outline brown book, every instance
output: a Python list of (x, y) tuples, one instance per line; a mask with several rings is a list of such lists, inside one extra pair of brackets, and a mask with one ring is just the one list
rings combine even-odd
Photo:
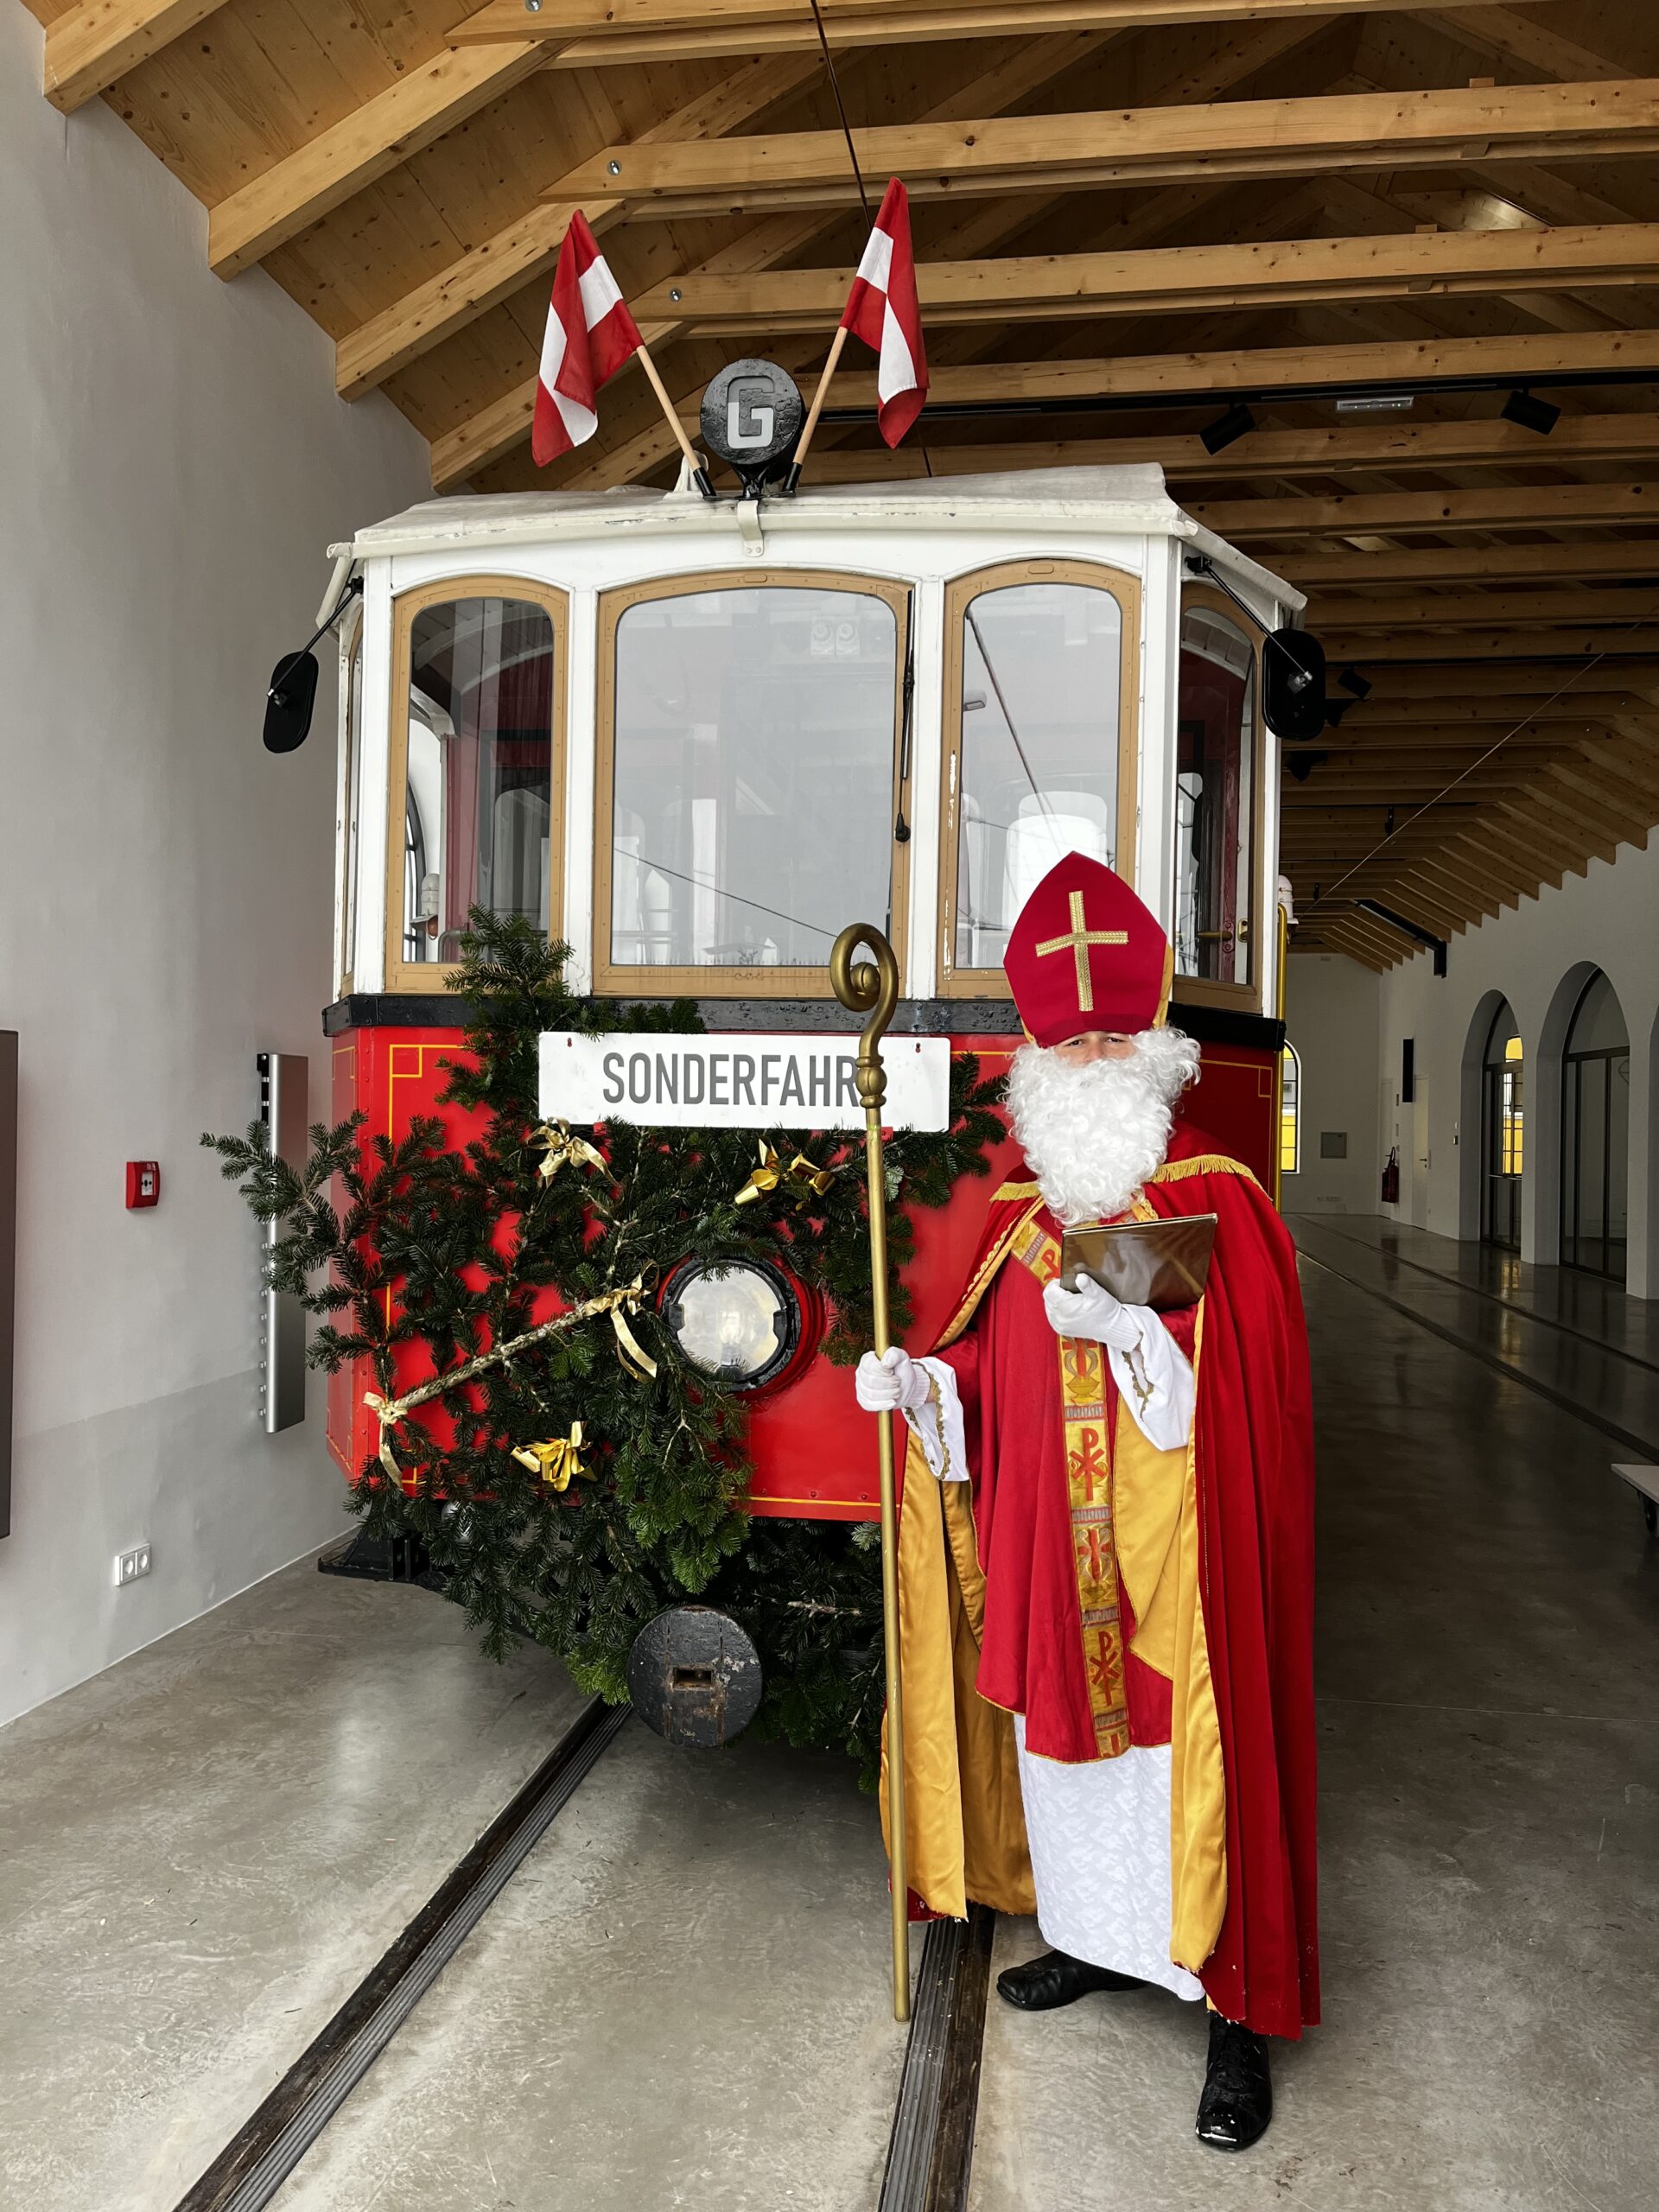
[(1064, 1231), (1060, 1281), (1071, 1287), (1081, 1271), (1122, 1301), (1160, 1312), (1195, 1306), (1205, 1288), (1217, 1217), (1211, 1214), (1081, 1226)]

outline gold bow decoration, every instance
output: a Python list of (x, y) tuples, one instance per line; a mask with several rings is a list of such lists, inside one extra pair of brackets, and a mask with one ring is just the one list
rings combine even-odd
[(824, 1196), (834, 1183), (837, 1171), (835, 1167), (822, 1167), (804, 1154), (798, 1153), (786, 1169), (781, 1165), (777, 1151), (762, 1140), (759, 1146), (759, 1163), (735, 1196), (736, 1205), (742, 1206), (776, 1192), (786, 1180), (798, 1185), (793, 1194), (798, 1207), (804, 1205), (811, 1196)]
[(513, 1447), (512, 1457), (557, 1493), (567, 1490), (573, 1478), (591, 1478), (591, 1471), (582, 1460), (583, 1427), (581, 1420), (573, 1421), (568, 1437)]
[(537, 1172), (543, 1181), (550, 1181), (564, 1163), (579, 1163), (593, 1167), (609, 1176), (609, 1167), (602, 1154), (588, 1141), (575, 1134), (567, 1122), (561, 1121), (556, 1123), (543, 1123), (532, 1133), (531, 1141), (546, 1147)]
[(641, 1274), (623, 1292), (607, 1294), (609, 1315), (616, 1338), (619, 1360), (626, 1371), (636, 1381), (654, 1379), (659, 1371), (657, 1361), (643, 1349), (629, 1327), (626, 1315), (638, 1312), (644, 1300), (646, 1287)]
[(776, 1191), (784, 1176), (776, 1150), (761, 1140), (759, 1146), (759, 1165), (750, 1172), (747, 1180), (735, 1195), (735, 1204), (740, 1206), (751, 1203)]

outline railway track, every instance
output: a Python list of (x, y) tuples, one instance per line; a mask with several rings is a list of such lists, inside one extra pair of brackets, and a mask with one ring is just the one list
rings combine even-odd
[[(594, 1699), (583, 1707), (559, 1741), (176, 2205), (174, 2212), (264, 2212), (621, 1732), (631, 1712)], [(876, 2212), (963, 2212), (970, 2173), (995, 1915), (976, 1906), (967, 1922), (935, 1921), (920, 1934), (910, 2028)]]

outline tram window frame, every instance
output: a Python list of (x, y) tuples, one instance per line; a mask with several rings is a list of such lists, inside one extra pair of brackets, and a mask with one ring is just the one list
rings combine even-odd
[(1103, 591), (1116, 602), (1120, 617), (1118, 767), (1114, 826), (1115, 872), (1134, 887), (1139, 779), (1142, 584), (1137, 573), (1101, 563), (1070, 558), (1034, 558), (1001, 563), (977, 569), (948, 581), (944, 593), (944, 663), (942, 709), (941, 791), (938, 856), (938, 995), (944, 999), (1012, 1000), (1012, 990), (1002, 967), (969, 968), (956, 963), (955, 942), (960, 873), (960, 802), (967, 610), (980, 596), (1025, 584), (1076, 585)]
[(1171, 707), (1172, 734), (1169, 781), (1171, 808), (1168, 857), (1171, 862), (1169, 925), (1172, 944), (1176, 943), (1179, 888), (1173, 866), (1179, 810), (1174, 801), (1179, 767), (1179, 724), (1182, 626), (1188, 611), (1202, 611), (1222, 620), (1249, 647), (1253, 665), (1249, 697), (1252, 705), (1250, 883), (1244, 918), (1248, 925), (1249, 979), (1244, 982), (1195, 976), (1176, 967), (1173, 995), (1184, 1002), (1260, 1013), (1263, 1004), (1263, 978), (1269, 953), (1264, 944), (1264, 868), (1266, 850), (1268, 733), (1262, 702), (1262, 642), (1224, 595), (1201, 586), (1186, 586), (1181, 593), (1176, 633), (1176, 658)]
[(353, 609), (346, 636), (340, 698), (343, 739), (339, 772), (340, 784), (337, 803), (340, 855), (338, 867), (340, 936), (338, 961), (338, 996), (342, 999), (353, 993), (361, 868), (362, 724), (365, 681), (364, 625), (360, 600)]
[(429, 995), (442, 989), (445, 979), (459, 971), (459, 962), (411, 962), (404, 957), (409, 728), (413, 630), (419, 615), (433, 607), (470, 599), (504, 599), (535, 606), (546, 614), (552, 628), (554, 663), (550, 688), (548, 852), (548, 942), (558, 943), (563, 936), (563, 906), (567, 734), (570, 664), (569, 594), (537, 578), (491, 572), (448, 576), (401, 592), (392, 601), (391, 675), (387, 789), (387, 854), (385, 969), (387, 991)]
[[(895, 632), (890, 822), (894, 826), (915, 783), (916, 744), (913, 720), (908, 763), (903, 760), (905, 671), (915, 638), (914, 586), (905, 581), (851, 571), (770, 566), (750, 572), (728, 569), (652, 578), (601, 593), (597, 612), (593, 873), (594, 991), (597, 996), (775, 999), (831, 998), (827, 950), (823, 965), (728, 968), (715, 965), (618, 963), (612, 957), (616, 742), (617, 635), (622, 619), (632, 607), (652, 601), (766, 588), (837, 591), (881, 600), (893, 612)], [(906, 962), (911, 845), (893, 836), (891, 840), (891, 940), (902, 972)], [(849, 912), (845, 921), (867, 918)]]

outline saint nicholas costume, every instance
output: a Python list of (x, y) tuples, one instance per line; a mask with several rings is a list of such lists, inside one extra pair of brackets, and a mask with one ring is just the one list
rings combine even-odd
[[(1054, 1332), (1043, 1291), (1059, 1274), (1062, 1229), (1034, 1180), (1011, 1179), (995, 1195), (980, 1251), (948, 1326), (926, 1358), (927, 1403), (909, 1408), (899, 1552), (910, 1883), (933, 1912), (961, 1916), (969, 1899), (1038, 1918), (1046, 1941), (1072, 1960), (1170, 1989), (1259, 2034), (1294, 2037), (1319, 2018), (1311, 1666), (1313, 1461), (1306, 1343), (1292, 1240), (1255, 1179), (1191, 1126), (1181, 1122), (1122, 1219), (1215, 1215), (1213, 1258), (1198, 1304), (1160, 1315), (1135, 1306), (1141, 1337), (1133, 1351)], [(1173, 963), (1162, 928), (1126, 884), (1099, 863), (1073, 855), (1038, 886), (1011, 935), (1006, 965), (1027, 1034), (1040, 1046), (1095, 1031), (1135, 1035), (1164, 1022)]]

